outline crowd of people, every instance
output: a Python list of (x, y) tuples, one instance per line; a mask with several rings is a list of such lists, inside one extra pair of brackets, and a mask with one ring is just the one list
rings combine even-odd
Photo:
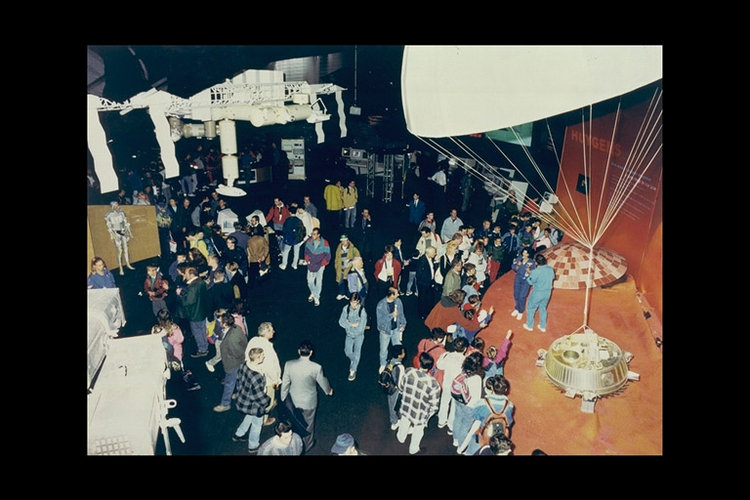
[[(349, 382), (356, 381), (366, 330), (377, 331), (379, 345), (378, 376), (392, 379), (387, 392), (391, 428), (401, 444), (410, 436), (409, 454), (417, 454), (427, 423), (436, 415), (437, 426), (451, 435), (458, 454), (512, 454), (511, 432), (515, 408), (509, 398), (510, 384), (502, 372), (513, 332), (509, 329), (500, 346), (486, 345), (480, 331), (489, 325), (496, 310), (481, 301), (487, 289), (503, 273), (514, 271), (514, 316), (525, 330), (533, 330), (535, 313), (539, 311), (538, 329), (544, 332), (554, 272), (539, 251), (559, 243), (562, 233), (550, 223), (543, 227), (532, 203), (519, 210), (512, 191), (502, 206), (492, 206), (481, 220), (462, 221), (458, 208), (451, 208), (442, 220), (417, 192), (411, 193), (406, 216), (410, 234), (384, 234), (366, 201), (359, 197), (355, 178), (331, 180), (320, 194), (326, 206), (317, 207), (310, 192), (294, 201), (275, 196), (272, 206), (238, 214), (233, 231), (223, 231), (217, 223), (217, 214), (231, 205), (213, 189), (191, 191), (187, 185), (167, 197), (163, 190), (154, 198), (162, 259), (169, 271), (162, 273), (158, 264), (148, 265), (143, 290), (153, 305), (154, 333), (161, 335), (175, 369), (182, 370), (189, 390), (200, 390), (182, 366), (182, 340), (187, 332), (194, 341), (193, 358), (209, 357), (209, 345), (214, 344), (215, 355), (204, 364), (211, 373), (220, 362), (225, 372), (223, 394), (214, 411), (227, 412), (234, 404), (245, 416), (231, 439), (248, 443), (249, 453), (303, 455), (313, 447), (318, 390), (330, 397), (334, 393), (321, 365), (310, 359), (315, 347), (306, 339), (299, 343), (298, 358), (281, 363), (273, 347), (273, 324), (263, 321), (255, 334), (247, 330), (246, 316), (251, 295), (275, 275), (304, 267), (310, 303), (320, 306), (324, 272), (333, 264), (337, 299), (344, 302), (336, 323), (343, 332)], [(417, 352), (407, 358), (403, 337), (407, 327), (405, 307), (414, 307), (430, 335), (417, 344)], [(88, 288), (114, 287), (114, 280), (101, 257), (94, 258)], [(340, 435), (330, 452), (339, 454), (361, 454), (350, 434)], [(497, 414), (503, 415), (500, 430), (489, 436), (485, 423)], [(273, 425), (274, 435), (262, 444), (259, 439), (262, 427)], [(405, 303), (401, 298), (414, 295), (417, 301)], [(278, 407), (277, 417), (269, 416)]]

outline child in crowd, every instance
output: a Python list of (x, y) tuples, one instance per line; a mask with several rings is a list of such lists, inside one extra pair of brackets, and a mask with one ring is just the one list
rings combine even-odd
[(186, 386), (186, 390), (193, 391), (201, 389), (200, 385), (195, 381), (190, 370), (185, 370), (183, 362), (183, 348), (184, 336), (180, 328), (172, 319), (168, 310), (165, 308), (158, 311), (156, 315), (157, 323), (152, 327), (151, 334), (157, 335), (161, 336), (162, 343), (167, 353), (167, 360), (171, 369), (175, 371), (183, 371), (183, 380)]
[(503, 340), (499, 350), (493, 345), (487, 349), (483, 366), (485, 373), (485, 380), (490, 377), (496, 375), (504, 375), (504, 366), (511, 343), (510, 340), (512, 336), (512, 330), (508, 329), (506, 336)]
[(476, 275), (470, 275), (466, 277), (465, 283), (461, 288), (466, 294), (464, 301), (460, 307), (464, 308), (468, 302), (470, 297), (478, 295), (478, 291), (476, 287), (477, 283)]
[(221, 354), (220, 347), (223, 336), (223, 331), (220, 318), (227, 312), (227, 308), (217, 308), (214, 313), (214, 320), (208, 323), (207, 332), (209, 342), (215, 345), (216, 349), (216, 353), (214, 357), (206, 361), (205, 365), (208, 371), (213, 373), (215, 370), (215, 365), (221, 361)]
[(475, 326), (470, 330), (465, 328), (456, 323), (456, 336), (460, 336), (464, 337), (470, 342), (474, 339), (475, 335), (483, 328), (487, 326), (491, 319), (494, 312), (494, 305), (488, 310), (481, 309), (481, 302), (478, 295), (474, 294), (470, 300), (466, 305), (462, 307), (463, 311), (464, 317), (472, 322)]
[(168, 294), (169, 284), (160, 271), (158, 266), (154, 264), (148, 264), (146, 267), (147, 276), (144, 282), (144, 291), (147, 295), (152, 305), (152, 311), (156, 317), (158, 312), (163, 309), (167, 309), (166, 299)]

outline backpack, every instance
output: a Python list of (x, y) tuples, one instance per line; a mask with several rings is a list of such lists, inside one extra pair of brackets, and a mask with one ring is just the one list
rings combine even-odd
[(162, 207), (157, 205), (156, 212), (156, 220), (158, 228), (169, 228), (172, 222), (172, 218), (166, 206)]
[(295, 236), (295, 240), (296, 244), (298, 244), (305, 240), (307, 237), (307, 230), (304, 224), (300, 218), (300, 223), (296, 229)]
[(360, 286), (359, 290), (353, 290), (349, 289), (349, 293), (357, 292), (360, 297), (360, 301), (363, 302), (367, 296), (368, 292), (367, 285), (363, 280), (362, 276), (355, 270), (350, 270), (346, 277), (348, 282), (348, 275), (355, 274), (358, 280)]
[(488, 398), (484, 398), (491, 411), (490, 415), (485, 420), (476, 432), (477, 439), (480, 446), (490, 445), (489, 444), (491, 436), (502, 434), (506, 437), (509, 437), (509, 423), (505, 414), (509, 402), (507, 398), (506, 399), (503, 408), (498, 412), (496, 412)]
[(468, 404), (471, 398), (466, 380), (466, 375), (462, 370), (453, 380), (451, 384), (451, 396), (458, 402), (464, 404)]
[(393, 374), (394, 364), (388, 364), (383, 371), (379, 374), (378, 383), (383, 389), (383, 390), (387, 395), (391, 395), (398, 391), (397, 383)]

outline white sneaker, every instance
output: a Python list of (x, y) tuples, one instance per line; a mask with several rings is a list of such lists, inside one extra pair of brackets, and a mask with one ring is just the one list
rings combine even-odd
[(385, 365), (381, 365), (378, 370), (378, 372), (379, 374), (383, 372), (385, 368)]
[(511, 314), (512, 317), (516, 317), (518, 315), (518, 311), (514, 309)]
[(407, 296), (413, 295), (412, 294), (412, 292), (410, 291), (408, 291), (404, 294)]
[(212, 373), (215, 371), (215, 367), (207, 361), (205, 364), (207, 370)]
[(338, 300), (343, 300), (347, 299), (347, 296), (342, 294), (338, 294), (336, 298)]
[(391, 430), (397, 430), (398, 428), (398, 423), (394, 423), (396, 424), (391, 424)]
[(516, 317), (520, 322), (523, 318), (523, 313), (518, 313)]
[(354, 381), (356, 377), (356, 371), (354, 371), (350, 370), (349, 372), (348, 381)]
[(533, 328), (528, 326), (526, 323), (523, 323), (522, 327), (526, 330), (529, 331), (533, 331)]
[(298, 263), (298, 264), (303, 266), (307, 266), (307, 262), (304, 259), (300, 259)]
[(311, 294), (308, 298), (308, 300), (307, 298), (308, 302), (313, 302), (314, 298), (315, 297)]
[(316, 306), (320, 306), (320, 302), (318, 298), (314, 298), (314, 305)]
[(287, 266), (285, 265), (279, 265), (279, 269), (281, 270), (285, 270)]
[(539, 331), (544, 332), (546, 332), (546, 329), (541, 327), (540, 324), (538, 327)]

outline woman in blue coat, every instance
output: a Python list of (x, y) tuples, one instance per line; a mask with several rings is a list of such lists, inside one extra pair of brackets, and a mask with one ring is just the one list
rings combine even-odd
[(515, 308), (510, 316), (516, 317), (518, 320), (522, 320), (524, 310), (525, 310), (527, 298), (531, 287), (527, 279), (532, 270), (536, 268), (536, 264), (530, 255), (528, 248), (523, 248), (521, 252), (513, 261), (511, 268), (516, 274), (514, 280), (514, 288), (513, 293)]
[(344, 350), (345, 354), (350, 361), (349, 375), (347, 380), (351, 381), (355, 380), (357, 370), (361, 355), (361, 351), (364, 339), (364, 334), (367, 323), (367, 314), (364, 307), (361, 304), (358, 293), (353, 293), (348, 304), (343, 307), (339, 320), (339, 325), (344, 329), (346, 334), (344, 346)]

